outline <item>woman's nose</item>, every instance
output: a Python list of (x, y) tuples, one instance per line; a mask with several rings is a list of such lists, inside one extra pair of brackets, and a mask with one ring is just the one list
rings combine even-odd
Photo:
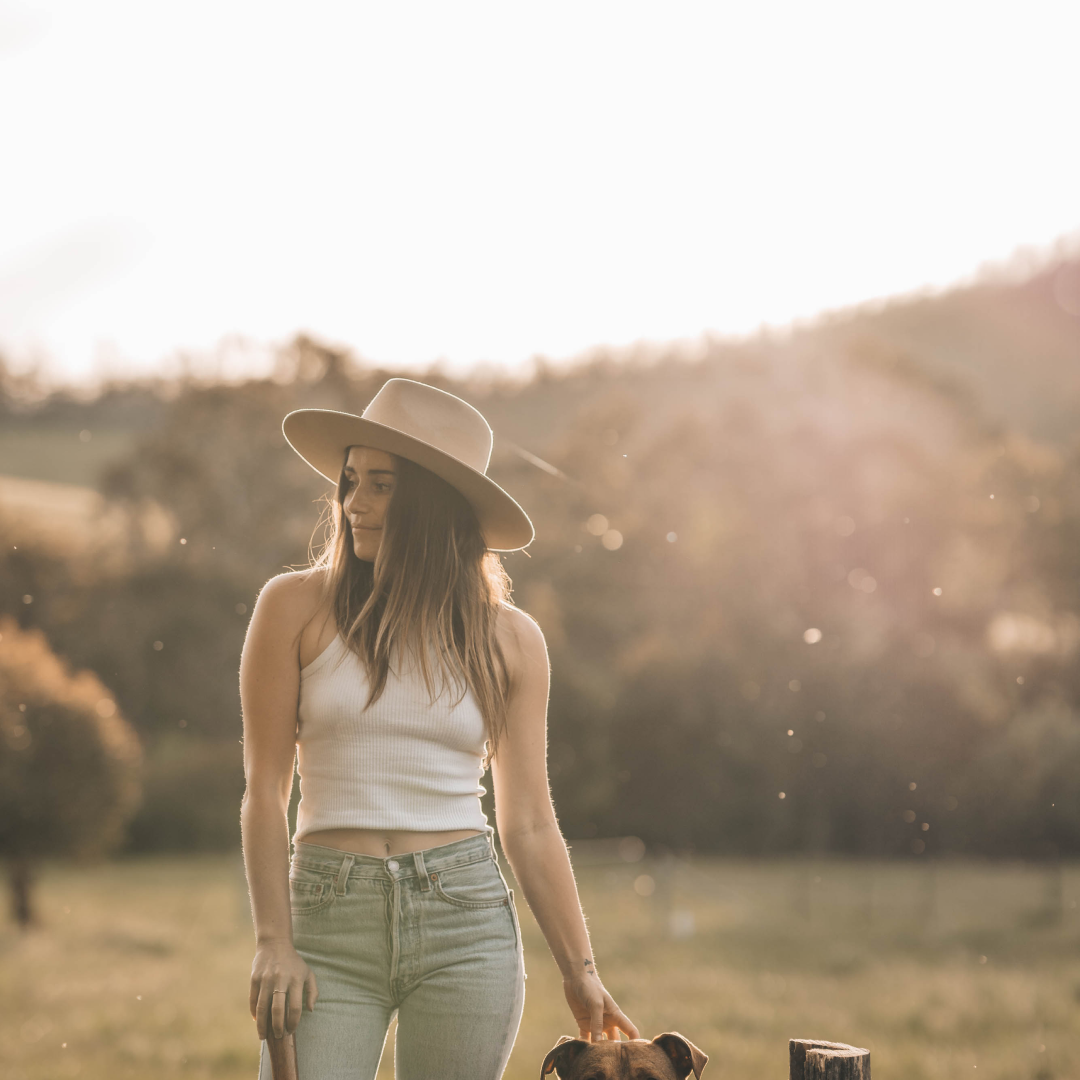
[(346, 513), (351, 515), (358, 512), (363, 512), (368, 508), (366, 499), (358, 485), (352, 489), (345, 499), (344, 506)]

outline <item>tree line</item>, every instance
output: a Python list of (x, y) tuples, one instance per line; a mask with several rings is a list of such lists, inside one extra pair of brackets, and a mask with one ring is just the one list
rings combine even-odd
[[(539, 620), (551, 652), (550, 764), (556, 807), (568, 837), (635, 834), (656, 848), (746, 853), (807, 851), (913, 857), (953, 854), (1046, 858), (1080, 853), (1080, 674), (1080, 443), (1044, 444), (984, 418), (963, 387), (942, 381), (912, 356), (858, 340), (825, 346), (764, 338), (745, 344), (710, 343), (691, 358), (672, 349), (644, 358), (598, 355), (563, 371), (541, 365), (528, 380), (419, 376), (477, 404), (497, 432), (491, 473), (529, 510), (538, 529), (531, 548), (505, 557), (518, 603)], [(242, 780), (237, 669), (246, 623), (259, 589), (274, 573), (306, 563), (328, 488), (285, 444), (279, 424), (290, 408), (323, 407), (359, 412), (391, 373), (302, 337), (283, 350), (273, 377), (230, 384), (177, 381), (165, 387), (111, 387), (98, 401), (61, 403), (81, 429), (116, 421), (122, 399), (155, 416), (98, 475), (99, 490), (127, 524), (122, 540), (79, 560), (5, 544), (0, 563), (0, 610), (24, 629), (38, 628), (72, 669), (94, 672), (143, 745), (144, 796), (125, 834), (135, 851), (236, 846)], [(59, 406), (48, 400), (5, 408), (24, 426)]]

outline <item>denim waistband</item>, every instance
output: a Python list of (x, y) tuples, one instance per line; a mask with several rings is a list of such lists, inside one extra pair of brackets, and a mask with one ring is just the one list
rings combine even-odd
[(346, 877), (391, 880), (418, 879), (422, 881), (431, 873), (486, 860), (497, 861), (493, 840), (494, 830), (489, 825), (485, 833), (418, 851), (382, 857), (351, 853), (343, 850), (300, 841), (295, 842), (291, 863), (294, 867), (336, 874), (342, 880)]

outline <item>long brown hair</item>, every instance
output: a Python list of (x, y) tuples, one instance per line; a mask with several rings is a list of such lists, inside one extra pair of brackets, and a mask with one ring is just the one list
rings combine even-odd
[[(447, 482), (416, 463), (394, 455), (397, 475), (394, 490), (387, 508), (379, 552), (374, 564), (356, 557), (344, 507), (348, 486), (343, 467), (331, 511), (329, 537), (312, 565), (325, 568), (324, 589), (341, 636), (351, 650), (364, 661), (370, 685), (367, 707), (384, 692), (392, 661), (410, 652), (417, 658), (426, 688), (433, 701), (450, 685), (460, 689), (459, 701), (471, 689), (482, 715), (488, 739), (488, 758), (493, 754), (505, 724), (509, 687), (508, 667), (495, 630), (499, 605), (510, 602), (511, 583), (498, 555), (487, 550), (477, 517), (466, 499)], [(438, 660), (433, 671), (432, 650)]]

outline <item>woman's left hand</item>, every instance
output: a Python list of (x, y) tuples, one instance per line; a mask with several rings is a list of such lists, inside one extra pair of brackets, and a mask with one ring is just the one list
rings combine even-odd
[(563, 979), (564, 996), (578, 1025), (580, 1038), (597, 1042), (605, 1035), (610, 1039), (618, 1040), (620, 1030), (633, 1040), (639, 1037), (639, 1031), (620, 1009), (603, 985), (598, 975), (590, 971)]

